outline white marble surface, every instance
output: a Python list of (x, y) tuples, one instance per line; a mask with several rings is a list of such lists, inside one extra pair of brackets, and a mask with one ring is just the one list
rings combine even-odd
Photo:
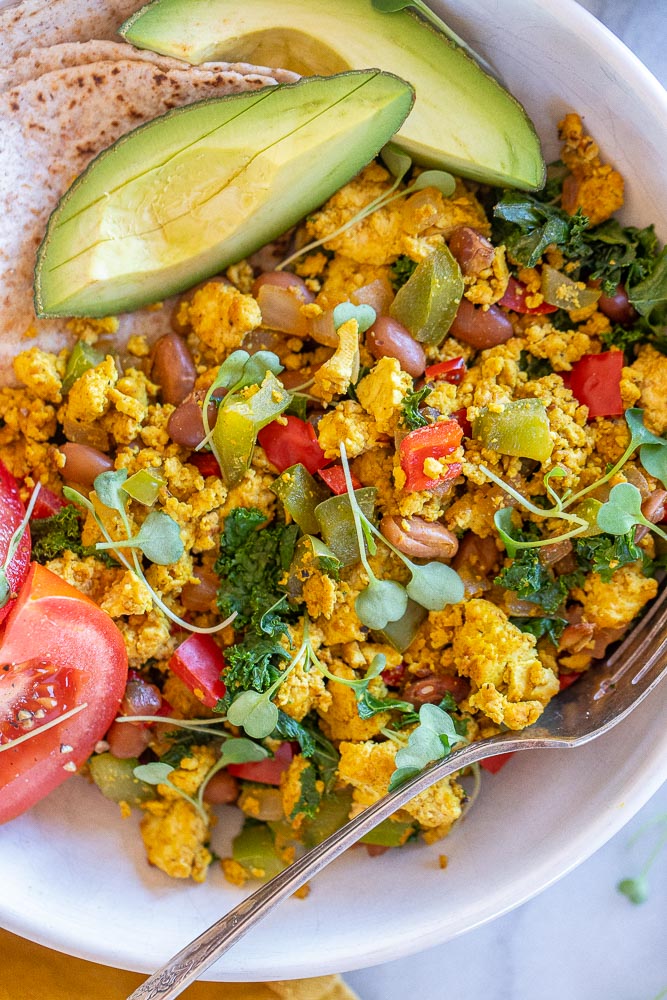
[[(403, 960), (349, 974), (345, 978), (364, 1000), (405, 1000), (406, 996), (429, 1000), (537, 1000), (658, 1000), (667, 996), (667, 845), (650, 871), (650, 899), (637, 907), (616, 891), (618, 880), (638, 873), (656, 842), (655, 833), (645, 825), (667, 811), (667, 784), (619, 834), (579, 868), (515, 911), (448, 943)], [(667, 86), (667, 0), (583, 0), (583, 5), (620, 37)]]

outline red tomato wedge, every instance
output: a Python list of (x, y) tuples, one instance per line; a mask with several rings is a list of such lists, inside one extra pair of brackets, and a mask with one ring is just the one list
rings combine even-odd
[(220, 478), (221, 474), (219, 463), (213, 454), (209, 452), (200, 452), (202, 453), (193, 452), (188, 459), (189, 463), (196, 466), (202, 476), (206, 477), (213, 476)]
[(282, 742), (276, 750), (273, 758), (267, 758), (263, 760), (241, 764), (229, 764), (226, 769), (229, 774), (242, 779), (271, 785), (279, 786), (282, 774), (289, 766), (294, 756), (294, 750), (290, 742)]
[(624, 414), (624, 408), (620, 388), (624, 356), (622, 351), (615, 350), (592, 355), (585, 355), (573, 364), (569, 379), (569, 387), (577, 400), (589, 408), (589, 420), (595, 417), (618, 416)]
[(424, 462), (429, 458), (440, 459), (453, 453), (459, 445), (463, 436), (463, 429), (456, 420), (448, 420), (413, 430), (402, 439), (399, 447), (400, 465), (406, 476), (405, 490), (409, 492), (431, 489), (459, 475), (462, 467), (460, 462), (451, 463), (445, 475), (436, 479), (424, 475)]
[(303, 464), (310, 473), (314, 474), (330, 462), (325, 456), (320, 446), (314, 429), (311, 424), (292, 415), (283, 418), (287, 423), (273, 421), (259, 431), (258, 442), (264, 450), (270, 462), (281, 472), (298, 463)]
[[(16, 480), (0, 460), (0, 567), (5, 563), (11, 539), (26, 514), (25, 508), (20, 498), (18, 485)], [(0, 606), (0, 623), (6, 618), (15, 603), (16, 596), (27, 575), (30, 561), (31, 545), (29, 528), (25, 532), (16, 552), (5, 572), (10, 595), (0, 597), (0, 604), (4, 598), (7, 602)], [(0, 585), (0, 594), (4, 591)]]
[(208, 708), (214, 708), (219, 699), (223, 698), (226, 692), (225, 683), (219, 678), (226, 666), (223, 653), (209, 634), (193, 633), (174, 651), (168, 666)]
[[(93, 602), (41, 565), (33, 563), (16, 603), (6, 623), (0, 644), (0, 824), (17, 816), (53, 790), (85, 762), (114, 719), (125, 689), (128, 661), (123, 637), (110, 617)], [(72, 709), (86, 706), (63, 722), (15, 746), (7, 745), (36, 727), (48, 724)]]
[[(317, 470), (318, 474), (329, 488), (337, 495), (342, 495), (347, 491), (345, 476), (342, 464), (336, 464)], [(350, 476), (353, 489), (356, 490), (362, 488), (362, 484), (354, 474), (350, 471)]]
[(38, 495), (32, 511), (31, 519), (43, 519), (51, 517), (57, 514), (61, 509), (67, 505), (67, 502), (47, 488), (42, 486)]

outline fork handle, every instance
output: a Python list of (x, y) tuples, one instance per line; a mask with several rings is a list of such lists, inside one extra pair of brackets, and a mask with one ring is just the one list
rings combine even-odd
[(499, 736), (464, 747), (435, 763), (399, 788), (380, 799), (250, 895), (185, 947), (130, 995), (126, 1000), (171, 1000), (178, 996), (221, 956), (283, 900), (288, 897), (372, 829), (419, 793), (450, 774), (480, 760), (526, 746), (526, 741)]

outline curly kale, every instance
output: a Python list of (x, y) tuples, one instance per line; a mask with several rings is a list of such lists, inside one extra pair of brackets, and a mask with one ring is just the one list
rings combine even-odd
[(32, 542), (32, 560), (43, 564), (60, 556), (66, 550), (82, 557), (93, 556), (108, 565), (116, 565), (115, 560), (106, 552), (99, 551), (94, 546), (84, 546), (81, 541), (82, 523), (81, 515), (76, 506), (68, 503), (50, 517), (42, 518), (33, 518), (30, 523), (30, 530)]

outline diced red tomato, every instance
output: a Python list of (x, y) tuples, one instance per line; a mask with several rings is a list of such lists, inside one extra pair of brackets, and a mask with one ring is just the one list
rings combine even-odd
[(444, 381), (456, 385), (460, 384), (467, 369), (465, 361), (462, 356), (452, 359), (427, 367), (425, 371), (425, 379), (427, 382), (434, 381)]
[(280, 744), (276, 750), (273, 758), (267, 758), (263, 760), (241, 764), (228, 765), (226, 770), (232, 775), (242, 779), (276, 786), (280, 785), (281, 776), (289, 766), (294, 756), (295, 751), (291, 743), (286, 741)]
[(0, 824), (17, 816), (53, 790), (86, 761), (115, 718), (125, 689), (128, 663), (124, 638), (110, 617), (92, 601), (44, 567), (33, 562), (18, 599), (7, 620), (0, 645), (0, 744), (7, 744), (30, 731), (25, 725), (44, 726), (76, 707), (84, 706), (77, 714), (19, 744), (5, 748), (0, 755)]
[(572, 672), (570, 673), (564, 673), (559, 675), (559, 683), (561, 692), (567, 688), (581, 677), (581, 672)]
[(188, 459), (189, 463), (196, 466), (202, 476), (206, 477), (211, 476), (215, 476), (220, 477), (221, 474), (218, 462), (214, 455), (210, 452), (193, 452)]
[(472, 426), (467, 417), (467, 408), (464, 407), (451, 414), (452, 419), (456, 420), (461, 427), (464, 436), (470, 438), (472, 437)]
[(169, 661), (169, 667), (207, 707), (214, 708), (219, 699), (223, 698), (227, 690), (221, 676), (226, 666), (223, 653), (210, 634), (193, 633), (177, 647)]
[(31, 516), (34, 519), (42, 519), (54, 516), (67, 504), (65, 500), (58, 496), (46, 487), (41, 486)]
[[(344, 471), (342, 465), (339, 463), (317, 470), (318, 474), (332, 491), (338, 495), (343, 495), (346, 491), (346, 484)], [(353, 489), (356, 490), (362, 488), (362, 484), (352, 472), (350, 473)]]
[(273, 421), (261, 430), (258, 435), (258, 442), (264, 450), (270, 462), (281, 472), (297, 463), (303, 464), (310, 473), (314, 474), (328, 464), (330, 460), (325, 457), (312, 424), (288, 414), (285, 424)]
[(622, 351), (608, 351), (603, 353), (584, 356), (572, 366), (569, 381), (569, 387), (577, 400), (589, 408), (589, 418), (613, 416), (621, 416), (624, 412), (620, 388), (622, 370), (624, 363), (624, 357)]
[(406, 476), (405, 490), (411, 492), (430, 489), (454, 478), (460, 474), (462, 466), (457, 462), (449, 464), (446, 475), (434, 480), (425, 475), (423, 469), (425, 460), (429, 458), (440, 459), (452, 454), (459, 445), (463, 436), (463, 431), (457, 420), (447, 420), (413, 430), (403, 438), (399, 446), (399, 454), (401, 467)]
[(499, 754), (481, 761), (480, 766), (487, 771), (494, 774), (501, 770), (514, 754), (514, 752), (506, 752), (508, 753)]
[(510, 277), (508, 285), (503, 297), (499, 300), (498, 305), (520, 314), (530, 314), (535, 315), (552, 313), (557, 311), (557, 307), (543, 301), (540, 305), (531, 307), (526, 304), (526, 298), (529, 293), (525, 284), (519, 281), (515, 277)]
[[(4, 565), (12, 537), (25, 516), (25, 508), (20, 498), (18, 482), (0, 460), (0, 568)], [(27, 527), (16, 552), (5, 572), (0, 572), (0, 582), (7, 581), (9, 593), (3, 595), (4, 588), (0, 587), (0, 623), (6, 618), (14, 604), (21, 586), (27, 576), (30, 562), (31, 544), (29, 529)]]
[(405, 663), (401, 663), (394, 667), (386, 668), (381, 674), (382, 679), (387, 687), (398, 687), (403, 683), (406, 667)]

